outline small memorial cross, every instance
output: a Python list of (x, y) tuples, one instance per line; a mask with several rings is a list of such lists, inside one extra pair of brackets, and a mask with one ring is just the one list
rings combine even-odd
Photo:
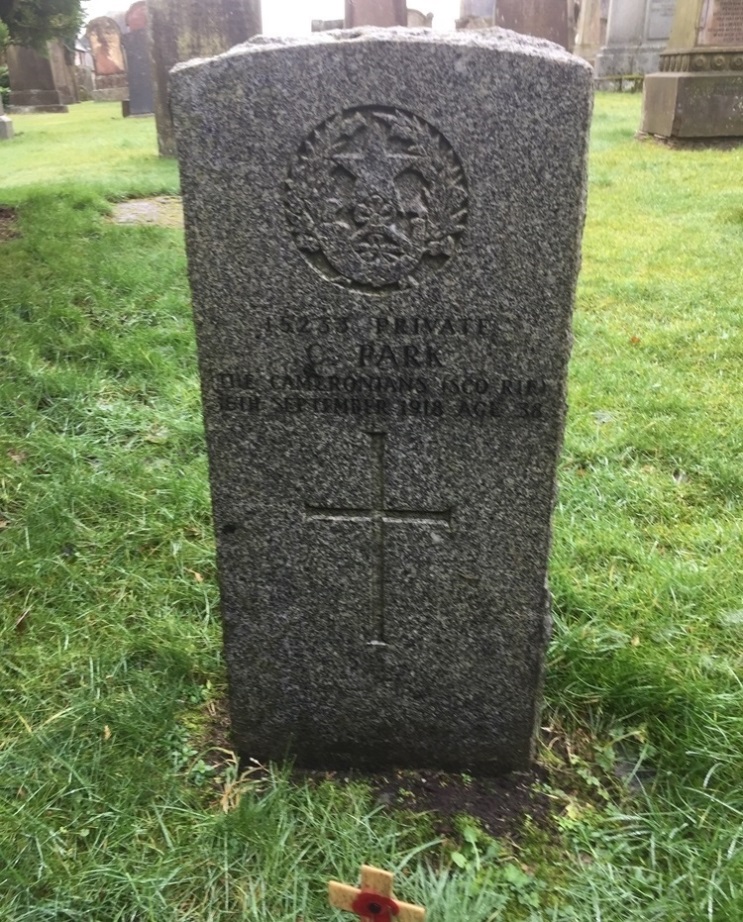
[(393, 874), (364, 864), (361, 868), (361, 887), (357, 888), (331, 880), (328, 885), (329, 901), (333, 907), (356, 914), (362, 920), (390, 922), (425, 922), (425, 908), (398, 901), (392, 896)]

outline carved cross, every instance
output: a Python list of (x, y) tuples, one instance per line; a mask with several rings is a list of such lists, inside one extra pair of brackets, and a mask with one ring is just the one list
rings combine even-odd
[(329, 900), (332, 907), (349, 912), (353, 912), (363, 920), (389, 922), (424, 922), (426, 910), (422, 907), (398, 901), (392, 895), (393, 873), (364, 865), (361, 868), (361, 887), (357, 888), (331, 880), (328, 885)]
[(389, 526), (408, 524), (421, 525), (438, 524), (445, 528), (451, 524), (452, 509), (432, 510), (392, 509), (387, 507), (385, 495), (385, 433), (368, 433), (371, 439), (373, 497), (369, 507), (334, 507), (330, 508), (308, 505), (305, 510), (306, 519), (331, 523), (344, 522), (372, 523), (371, 609), (376, 624), (377, 638), (370, 643), (377, 645), (386, 645), (385, 622), (386, 569), (385, 552), (386, 534)]

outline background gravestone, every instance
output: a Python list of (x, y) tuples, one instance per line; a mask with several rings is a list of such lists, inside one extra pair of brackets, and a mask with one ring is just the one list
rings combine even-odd
[(113, 17), (103, 16), (89, 21), (86, 27), (86, 33), (93, 57), (95, 79), (94, 100), (104, 102), (126, 100), (129, 94), (126, 64), (124, 57), (120, 26)]
[(608, 19), (609, 0), (582, 0), (578, 19), (574, 53), (594, 65), (598, 51), (605, 45)]
[(127, 114), (131, 116), (149, 115), (154, 112), (154, 94), (148, 32), (147, 5), (145, 0), (140, 0), (132, 5), (126, 15), (126, 24), (129, 31), (121, 37), (126, 54), (129, 94), (127, 109)]
[(350, 28), (368, 25), (383, 27), (407, 25), (407, 15), (406, 0), (345, 0), (345, 27)]
[(30, 48), (10, 44), (6, 49), (6, 55), (10, 85), (9, 108), (11, 112), (17, 110), (64, 113), (68, 111), (67, 105), (76, 101), (72, 76), (66, 61), (65, 51), (60, 42), (52, 41), (47, 44), (47, 52), (45, 56)]
[(550, 608), (545, 582), (556, 466), (563, 430), (570, 325), (584, 209), (586, 144), (592, 95), (592, 69), (553, 45), (498, 30), (444, 34), (401, 28), (317, 34), (304, 40), (259, 39), (214, 60), (181, 65), (171, 75), (209, 455), (234, 736), (240, 754), (263, 760), (293, 756), (299, 765), (426, 766), (499, 772), (528, 765), (537, 718)]
[(14, 132), (12, 120), (6, 115), (5, 116), (2, 100), (0, 97), (0, 140), (8, 140), (14, 137)]
[(150, 29), (150, 50), (154, 83), (154, 105), (160, 156), (175, 156), (175, 140), (168, 100), (168, 73), (175, 64), (192, 58), (216, 55), (247, 40), (261, 31), (260, 0), (148, 0), (148, 10)]
[(743, 0), (680, 0), (668, 45), (660, 59), (661, 73), (651, 74), (645, 80), (641, 131), (669, 138), (689, 139), (743, 138)]
[(596, 75), (607, 88), (612, 87), (614, 78), (643, 75), (657, 70), (660, 53), (668, 41), (677, 0), (610, 0), (605, 44), (596, 56)]
[(569, 16), (566, 0), (496, 0), (495, 25), (521, 33), (543, 38), (556, 43), (565, 48), (572, 49), (574, 34), (574, 24)]

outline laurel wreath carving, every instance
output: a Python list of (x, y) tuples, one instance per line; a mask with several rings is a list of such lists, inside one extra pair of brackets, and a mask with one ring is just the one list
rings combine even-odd
[(294, 159), (285, 186), (285, 205), (289, 228), (300, 251), (326, 279), (345, 286), (375, 293), (417, 285), (422, 277), (444, 265), (453, 254), (466, 226), (468, 198), (465, 174), (457, 155), (442, 134), (422, 118), (398, 109), (373, 106), (346, 111), (325, 121), (304, 141)]

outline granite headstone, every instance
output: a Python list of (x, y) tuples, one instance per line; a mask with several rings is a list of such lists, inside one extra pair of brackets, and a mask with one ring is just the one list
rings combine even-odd
[(596, 75), (606, 88), (613, 88), (616, 78), (637, 77), (657, 70), (660, 54), (668, 40), (677, 0), (610, 0), (605, 43), (596, 56)]
[(546, 579), (556, 468), (563, 432), (570, 327), (584, 211), (587, 134), (592, 97), (592, 69), (552, 44), (498, 30), (450, 33), (395, 28), (323, 33), (302, 40), (259, 38), (213, 60), (179, 65), (171, 75), (210, 466), (234, 738), (241, 755), (264, 760), (291, 756), (305, 766), (428, 766), (496, 773), (528, 765), (537, 721), (551, 607)]
[(151, 115), (154, 111), (154, 95), (148, 33), (147, 6), (145, 0), (139, 0), (131, 6), (126, 15), (126, 24), (129, 31), (122, 36), (122, 42), (126, 53), (129, 93), (128, 103), (125, 113), (130, 116)]
[(192, 58), (214, 56), (261, 32), (261, 0), (148, 0), (150, 47), (154, 85), (154, 104), (159, 154), (168, 157), (175, 157), (175, 142), (172, 118), (168, 101), (168, 73), (175, 64)]
[(660, 56), (660, 72), (649, 75), (645, 80), (641, 131), (662, 137), (689, 140), (730, 139), (743, 137), (743, 0), (679, 0), (668, 46)]

